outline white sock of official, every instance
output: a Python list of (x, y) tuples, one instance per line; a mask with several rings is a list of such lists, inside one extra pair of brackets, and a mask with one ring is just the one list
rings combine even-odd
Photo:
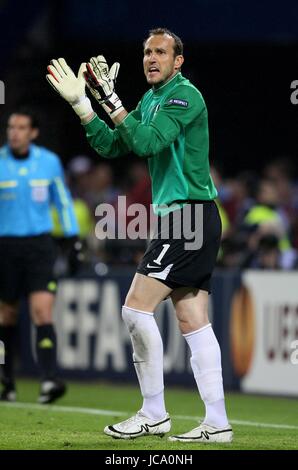
[(228, 421), (225, 408), (223, 384), (221, 364), (221, 354), (218, 342), (212, 328), (211, 323), (191, 333), (183, 334), (189, 346), (192, 354), (190, 361), (191, 365), (200, 395), (205, 405), (206, 413), (204, 423), (216, 427), (221, 428), (228, 425)]
[(163, 343), (153, 313), (141, 311), (126, 306), (122, 306), (122, 317), (129, 331), (133, 348), (133, 361), (143, 397), (143, 405), (141, 411), (149, 418), (156, 420), (163, 418), (166, 413), (164, 399), (163, 362)]

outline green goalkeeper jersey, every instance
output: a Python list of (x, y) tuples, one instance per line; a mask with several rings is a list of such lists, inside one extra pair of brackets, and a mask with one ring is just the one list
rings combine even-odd
[(175, 202), (195, 200), (213, 200), (218, 195), (210, 174), (208, 154), (209, 150), (208, 119), (207, 109), (201, 92), (179, 73), (170, 80), (158, 88), (152, 88), (143, 96), (136, 109), (129, 114), (113, 131), (101, 120), (97, 116), (85, 126), (87, 138), (92, 147), (101, 155), (108, 158), (113, 158), (132, 152), (140, 157), (147, 158), (152, 184), (152, 196), (155, 212), (160, 213), (158, 207), (169, 206)]

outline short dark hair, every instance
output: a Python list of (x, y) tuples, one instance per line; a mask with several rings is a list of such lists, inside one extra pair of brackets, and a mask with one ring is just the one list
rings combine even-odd
[(183, 55), (183, 44), (181, 39), (177, 35), (166, 28), (156, 28), (149, 30), (148, 38), (143, 42), (144, 46), (149, 37), (156, 35), (161, 35), (166, 34), (170, 36), (174, 39), (174, 57), (178, 56), (179, 55)]
[(31, 123), (31, 127), (34, 129), (39, 128), (39, 121), (34, 111), (28, 107), (23, 106), (16, 108), (12, 113), (11, 111), (10, 116), (15, 115), (20, 115), (25, 116), (29, 118)]

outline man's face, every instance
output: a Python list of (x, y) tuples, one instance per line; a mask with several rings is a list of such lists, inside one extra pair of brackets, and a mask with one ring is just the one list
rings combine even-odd
[(38, 134), (38, 130), (32, 127), (31, 120), (29, 116), (18, 114), (12, 114), (8, 120), (7, 133), (7, 138), (9, 147), (16, 153), (26, 153), (32, 140), (36, 138)]
[(144, 49), (144, 57), (143, 61), (144, 71), (147, 81), (151, 85), (155, 85), (164, 83), (171, 79), (177, 72), (181, 66), (184, 60), (182, 55), (174, 56), (174, 38), (173, 38), (167, 34), (152, 35), (146, 41)]

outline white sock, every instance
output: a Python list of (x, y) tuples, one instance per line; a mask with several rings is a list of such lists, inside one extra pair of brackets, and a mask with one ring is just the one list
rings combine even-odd
[(163, 345), (159, 330), (152, 312), (139, 311), (123, 305), (122, 310), (122, 317), (129, 331), (133, 348), (133, 359), (143, 398), (142, 412), (148, 417), (155, 420), (163, 418), (166, 413), (164, 399), (163, 362)]
[(191, 359), (191, 365), (200, 395), (205, 404), (206, 412), (204, 423), (219, 428), (228, 426), (228, 422), (225, 407), (221, 363), (221, 355), (219, 345), (210, 323), (200, 329), (190, 333), (183, 335), (188, 343), (192, 354)]
[(166, 413), (164, 399), (164, 391), (163, 391), (158, 394), (154, 396), (150, 397), (144, 397), (142, 406), (141, 411), (143, 413), (148, 417), (154, 420), (158, 420), (164, 418), (164, 417)]

